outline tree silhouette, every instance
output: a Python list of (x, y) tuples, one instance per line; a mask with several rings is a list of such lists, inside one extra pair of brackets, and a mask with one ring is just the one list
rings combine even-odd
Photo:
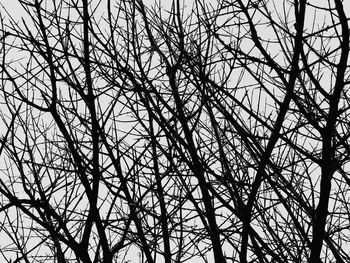
[(199, 1), (109, 1), (79, 1), (21, 0), (22, 13), (14, 13), (6, 3), (0, 8), (1, 64), (0, 216), (1, 262), (108, 262), (241, 262), (346, 262), (350, 261), (349, 218), (349, 112), (349, 13), (345, 1), (250, 1)]

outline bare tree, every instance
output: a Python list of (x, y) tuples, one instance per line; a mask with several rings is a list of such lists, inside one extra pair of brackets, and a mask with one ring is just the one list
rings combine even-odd
[(0, 212), (1, 260), (5, 262), (218, 262), (349, 262), (349, 171), (349, 70), (349, 9), (343, 1), (250, 1), (171, 1), (69, 1), (19, 1), (24, 12), (21, 19), (5, 5), (1, 9), (1, 89)]

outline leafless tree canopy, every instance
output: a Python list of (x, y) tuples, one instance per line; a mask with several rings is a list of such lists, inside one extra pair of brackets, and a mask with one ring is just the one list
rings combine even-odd
[[(262, 0), (170, 1), (136, 0), (114, 1), (62, 0), (20, 0), (3, 2), (0, 12), (0, 262), (158, 263), (211, 262), (221, 263), (274, 262), (350, 262), (350, 161), (349, 30), (350, 5), (342, 0)], [(19, 8), (13, 9), (9, 2), (16, 2)]]

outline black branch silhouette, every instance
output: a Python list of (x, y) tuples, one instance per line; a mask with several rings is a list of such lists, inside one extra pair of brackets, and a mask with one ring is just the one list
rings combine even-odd
[(21, 0), (16, 2), (16, 9), (7, 2), (0, 6), (0, 244), (0, 262), (110, 263), (115, 262), (159, 263), (210, 262), (223, 263), (350, 262), (350, 254), (350, 191), (350, 140), (349, 53), (349, 4), (340, 0), (314, 2), (305, 0), (285, 1), (270, 0), (162, 1)]

